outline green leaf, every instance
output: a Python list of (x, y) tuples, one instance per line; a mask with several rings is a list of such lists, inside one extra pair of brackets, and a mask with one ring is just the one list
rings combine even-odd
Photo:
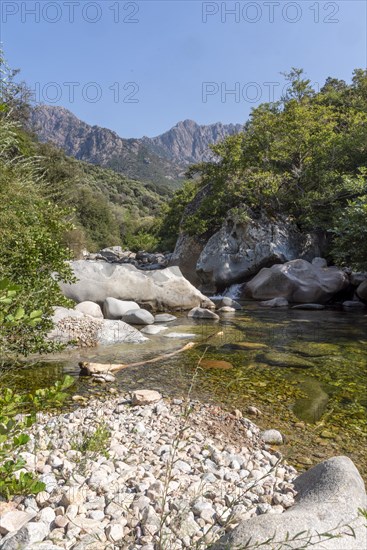
[(32, 311), (29, 316), (30, 319), (35, 319), (42, 318), (42, 314), (43, 314), (41, 310), (34, 310), (36, 311)]
[(21, 319), (25, 316), (25, 312), (24, 308), (21, 308), (21, 307), (17, 309), (14, 315), (14, 319), (16, 320), (20, 320)]

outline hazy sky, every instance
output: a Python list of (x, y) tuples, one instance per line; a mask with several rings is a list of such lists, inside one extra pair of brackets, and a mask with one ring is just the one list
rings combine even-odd
[(180, 120), (191, 118), (202, 124), (221, 122), (245, 122), (253, 105), (279, 97), (284, 83), (280, 73), (293, 67), (303, 67), (313, 83), (322, 85), (326, 77), (332, 76), (349, 81), (354, 68), (367, 66), (367, 13), (365, 0), (325, 1), (240, 1), (212, 2), (171, 0), (161, 1), (76, 0), (36, 1), (1, 0), (1, 38), (7, 59), (12, 67), (21, 69), (22, 76), (35, 91), (37, 99), (45, 103), (63, 105), (87, 122), (110, 128), (124, 137), (152, 136), (162, 133)]

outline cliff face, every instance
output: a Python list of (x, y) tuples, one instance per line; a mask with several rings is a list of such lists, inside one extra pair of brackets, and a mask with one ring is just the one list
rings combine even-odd
[(159, 186), (177, 187), (183, 179), (185, 170), (189, 164), (207, 160), (213, 156), (208, 145), (217, 142), (225, 137), (240, 131), (242, 127), (239, 123), (226, 125), (218, 123), (207, 126), (201, 126), (193, 121), (187, 120), (179, 123), (170, 130), (159, 136), (152, 138), (144, 137), (140, 139), (126, 139), (122, 138), (112, 131), (98, 126), (91, 126), (80, 120), (64, 107), (42, 105), (32, 110), (31, 125), (41, 141), (53, 143), (64, 150), (67, 154), (81, 160), (111, 168), (129, 177), (147, 182), (152, 182)]

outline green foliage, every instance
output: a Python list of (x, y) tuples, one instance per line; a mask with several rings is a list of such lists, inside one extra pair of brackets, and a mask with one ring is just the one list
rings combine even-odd
[[(348, 201), (347, 207), (339, 212), (332, 232), (334, 236), (334, 243), (332, 249), (333, 256), (338, 265), (351, 267), (356, 270), (367, 271), (367, 193), (352, 201)], [(367, 169), (359, 177), (352, 179), (352, 183), (358, 181), (358, 186), (367, 190)]]
[(87, 455), (89, 459), (91, 456), (96, 455), (102, 454), (107, 457), (109, 456), (107, 451), (111, 437), (111, 433), (107, 426), (106, 422), (101, 422), (93, 432), (74, 439), (71, 442), (71, 448), (80, 452), (84, 455)]
[[(289, 73), (284, 74), (289, 86), (281, 102), (261, 105), (253, 110), (243, 133), (229, 137), (212, 147), (217, 160), (194, 166), (189, 170), (189, 176), (200, 175), (199, 191), (186, 212), (181, 224), (182, 230), (190, 234), (211, 234), (219, 228), (233, 208), (256, 212), (266, 212), (270, 215), (282, 213), (292, 219), (304, 230), (318, 229), (327, 230), (335, 225), (335, 219), (343, 219), (342, 211), (346, 208), (344, 219), (349, 215), (353, 216), (356, 232), (363, 235), (363, 198), (357, 203), (352, 202), (366, 194), (364, 181), (355, 176), (366, 166), (367, 152), (367, 71), (355, 70), (351, 85), (329, 78), (318, 94), (311, 88), (309, 80), (304, 78), (302, 70), (293, 68)], [(347, 238), (344, 224), (342, 231), (335, 230), (334, 234), (338, 239), (343, 234)], [(356, 259), (355, 264), (361, 265), (361, 259)]]
[(35, 144), (45, 176), (49, 184), (48, 188), (50, 198), (58, 204), (73, 209), (73, 221), (76, 228), (66, 233), (66, 243), (78, 256), (84, 247), (93, 252), (110, 245), (120, 245), (128, 238), (140, 232), (153, 216), (157, 215), (161, 206), (168, 195), (166, 190), (161, 196), (152, 185), (129, 179), (122, 175), (107, 169), (96, 166), (68, 157), (61, 151), (49, 144)]
[(158, 238), (154, 235), (144, 230), (140, 230), (136, 235), (131, 234), (126, 235), (123, 242), (124, 242), (125, 247), (134, 252), (142, 251), (149, 252), (155, 252), (158, 247)]
[(197, 183), (192, 181), (186, 181), (182, 188), (177, 191), (167, 204), (162, 207), (156, 228), (156, 233), (161, 250), (173, 250), (178, 237), (179, 228), (183, 215), (188, 204), (192, 201), (196, 194), (198, 189)]
[(20, 457), (16, 455), (23, 450), (31, 438), (24, 431), (32, 425), (36, 419), (36, 412), (46, 407), (60, 406), (68, 396), (66, 392), (75, 381), (69, 376), (65, 376), (64, 380), (49, 388), (36, 390), (36, 392), (23, 395), (16, 394), (11, 389), (7, 388), (0, 390), (0, 496), (8, 499), (15, 495), (21, 495), (36, 494), (44, 490), (45, 485), (37, 480), (30, 472), (19, 471), (25, 466), (25, 461)]

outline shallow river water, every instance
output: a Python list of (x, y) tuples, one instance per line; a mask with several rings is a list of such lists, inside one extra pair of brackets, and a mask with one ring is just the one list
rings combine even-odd
[[(92, 394), (104, 398), (112, 386), (124, 392), (138, 388), (155, 389), (168, 396), (185, 397), (190, 391), (191, 397), (220, 404), (231, 410), (239, 409), (246, 415), (247, 406), (255, 405), (263, 414), (254, 421), (264, 428), (278, 428), (285, 436), (286, 441), (282, 451), (293, 465), (302, 469), (327, 457), (345, 453), (352, 458), (366, 478), (367, 358), (367, 318), (365, 314), (328, 309), (323, 311), (279, 310), (266, 310), (253, 303), (245, 303), (243, 310), (234, 314), (224, 314), (219, 322), (188, 320), (184, 314), (169, 325), (169, 329), (143, 344), (125, 344), (89, 350), (75, 350), (30, 363), (20, 369), (12, 370), (1, 382), (20, 391), (47, 386), (67, 373), (77, 377), (71, 392), (88, 398)], [(127, 364), (145, 360), (180, 348), (189, 341), (194, 341), (197, 345), (189, 351), (156, 363), (125, 369), (118, 373), (116, 382), (102, 386), (90, 378), (79, 377), (78, 361), (86, 360)], [(165, 337), (168, 332), (184, 332), (196, 335), (180, 340)], [(215, 361), (227, 361), (227, 365)]]

